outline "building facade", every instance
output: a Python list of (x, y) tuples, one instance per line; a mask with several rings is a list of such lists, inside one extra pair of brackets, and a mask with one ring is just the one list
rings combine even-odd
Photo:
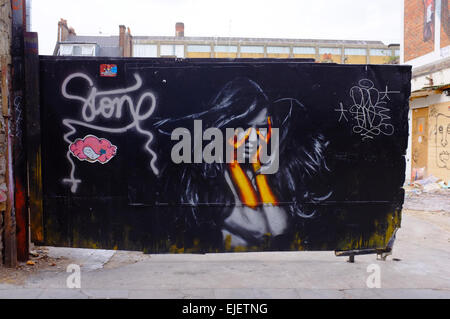
[(347, 64), (394, 64), (399, 62), (400, 48), (399, 44), (386, 45), (379, 41), (322, 40), (292, 39), (248, 38), (214, 37), (185, 37), (184, 23), (177, 23), (175, 27), (175, 36), (171, 37), (157, 36), (132, 36), (130, 30), (125, 31), (125, 26), (120, 26), (120, 35), (115, 37), (95, 37), (77, 36), (74, 30), (67, 26), (67, 21), (61, 20), (58, 30), (58, 41), (54, 55), (102, 56), (149, 57), (204, 58), (304, 58), (313, 59), (318, 62), (327, 62)]
[(132, 57), (132, 38), (130, 29), (122, 25), (119, 28), (119, 36), (78, 36), (73, 28), (69, 27), (66, 20), (62, 19), (58, 23), (58, 28), (57, 43), (54, 51), (54, 55), (61, 56), (93, 56), (116, 57)]
[(413, 69), (412, 80), (412, 93), (410, 101), (410, 140), (407, 158), (407, 180), (413, 181), (432, 175), (448, 183), (450, 179), (450, 22), (450, 0), (404, 0), (403, 11), (403, 41), (401, 56), (401, 63), (412, 65)]
[(208, 37), (184, 37), (184, 24), (177, 23), (175, 37), (133, 36), (133, 57), (160, 57), (171, 56), (179, 58), (303, 58), (314, 59), (319, 62), (326, 62), (356, 64), (382, 64), (395, 63), (400, 55), (399, 45), (385, 45), (379, 41), (322, 40), (292, 39), (250, 38)]

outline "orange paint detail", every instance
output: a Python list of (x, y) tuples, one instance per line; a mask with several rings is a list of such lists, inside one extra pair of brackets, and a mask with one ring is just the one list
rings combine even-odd
[(267, 177), (266, 175), (257, 175), (256, 177), (256, 181), (257, 187), (259, 191), (261, 202), (265, 204), (270, 204), (277, 205), (278, 203), (276, 198), (269, 186), (268, 182)]
[[(257, 207), (259, 203), (277, 205), (278, 201), (270, 188), (266, 175), (262, 175), (260, 174), (256, 175), (256, 190), (253, 186), (249, 178), (235, 158), (233, 163), (229, 164), (232, 179), (235, 186), (237, 187), (241, 201), (247, 206), (253, 208)], [(253, 128), (250, 128), (246, 133), (244, 137), (238, 141), (236, 135), (233, 140), (230, 140), (230, 144), (234, 144), (234, 149), (237, 149), (243, 145), (248, 139)], [(252, 160), (253, 171), (256, 173), (261, 167), (261, 163), (259, 159), (260, 152), (262, 148), (261, 144)], [(267, 136), (263, 136), (259, 129), (256, 130), (260, 140), (266, 143), (270, 141), (272, 129), (270, 116), (268, 119), (269, 128)], [(236, 157), (236, 153), (234, 152), (233, 156)]]
[(239, 195), (243, 203), (247, 206), (254, 208), (258, 206), (258, 198), (254, 189), (248, 177), (242, 169), (239, 163), (235, 162), (230, 164), (230, 169), (232, 178), (234, 183), (239, 191)]

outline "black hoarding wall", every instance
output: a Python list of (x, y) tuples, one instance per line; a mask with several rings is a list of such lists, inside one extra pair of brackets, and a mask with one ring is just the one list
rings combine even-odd
[[(385, 249), (400, 226), (408, 130), (408, 100), (410, 93), (410, 66), (317, 64), (294, 61), (236, 61), (232, 63), (215, 60), (128, 59), (70, 58), (41, 57), (41, 83), (42, 153), (44, 200), (44, 240), (47, 245), (94, 248), (140, 250), (150, 253), (195, 253), (236, 251)], [(266, 161), (253, 157), (263, 149), (270, 155)], [(235, 149), (242, 150), (244, 163), (237, 159)], [(227, 132), (243, 129), (230, 139)]]

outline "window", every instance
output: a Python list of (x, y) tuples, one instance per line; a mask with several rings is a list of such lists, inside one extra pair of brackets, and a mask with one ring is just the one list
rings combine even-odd
[(163, 56), (175, 56), (180, 58), (184, 58), (184, 45), (164, 44), (163, 43), (160, 47), (160, 55)]
[(249, 53), (264, 54), (264, 47), (262, 46), (241, 46), (241, 53)]
[(157, 45), (143, 44), (136, 44), (134, 45), (133, 46), (133, 56), (136, 57), (157, 57)]
[(60, 46), (59, 55), (62, 56), (71, 56), (73, 51), (73, 46), (71, 45), (62, 45)]
[(175, 50), (174, 45), (161, 45), (160, 48), (160, 55), (163, 56), (175, 56)]
[(319, 48), (319, 53), (320, 55), (324, 54), (341, 55), (341, 49), (339, 48)]
[(294, 47), (293, 49), (293, 53), (296, 54), (300, 54), (315, 55), (316, 53), (316, 49), (313, 47)]
[(353, 55), (366, 56), (367, 52), (366, 53), (366, 49), (362, 48), (346, 48), (345, 51), (345, 55)]
[(290, 48), (288, 47), (267, 47), (267, 53), (270, 54), (289, 54), (290, 52)]
[(81, 54), (84, 56), (95, 56), (95, 46), (82, 46), (82, 50)]
[(236, 53), (237, 51), (237, 46), (223, 45), (218, 45), (214, 47), (214, 51), (216, 52), (225, 53)]
[(400, 50), (395, 50), (395, 56), (400, 56)]
[(197, 52), (206, 53), (211, 52), (211, 47), (208, 45), (188, 45), (187, 50), (189, 52)]
[(75, 45), (73, 44), (64, 44), (60, 46), (59, 53), (58, 55), (63, 56), (95, 56), (95, 45), (89, 45), (91, 44), (86, 45), (80, 44)]
[(80, 46), (73, 46), (73, 56), (81, 56), (82, 54), (82, 47)]
[(185, 56), (185, 52), (184, 45), (175, 45), (175, 56), (179, 58), (184, 58)]
[(386, 49), (371, 49), (370, 51), (370, 55), (373, 56), (391, 56), (391, 51)]

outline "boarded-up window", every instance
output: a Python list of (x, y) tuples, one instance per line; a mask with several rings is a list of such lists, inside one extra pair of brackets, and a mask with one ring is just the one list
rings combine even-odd
[(371, 49), (370, 51), (370, 55), (375, 56), (391, 56), (392, 54), (390, 50), (382, 49)]
[(267, 53), (270, 54), (289, 54), (290, 52), (290, 48), (288, 47), (273, 47), (269, 46), (268, 48), (267, 46)]
[(225, 45), (217, 45), (219, 46), (215, 46), (214, 49), (215, 52), (226, 53), (236, 53), (237, 51), (237, 46)]
[(136, 57), (157, 57), (157, 45), (155, 44), (136, 44), (134, 45), (133, 46), (133, 56)]
[(320, 55), (324, 54), (341, 55), (341, 48), (319, 48), (319, 53)]
[(314, 55), (316, 53), (316, 49), (313, 47), (294, 47), (293, 49), (293, 53), (296, 54), (301, 54)]
[(160, 55), (163, 56), (173, 56), (181, 58), (185, 57), (184, 56), (184, 45), (164, 44), (160, 46)]
[(241, 53), (249, 53), (264, 54), (264, 47), (262, 46), (241, 46)]
[(187, 50), (189, 52), (197, 52), (206, 53), (211, 52), (211, 47), (208, 45), (188, 45)]
[(345, 51), (345, 55), (366, 55), (366, 49), (362, 48), (346, 48)]

